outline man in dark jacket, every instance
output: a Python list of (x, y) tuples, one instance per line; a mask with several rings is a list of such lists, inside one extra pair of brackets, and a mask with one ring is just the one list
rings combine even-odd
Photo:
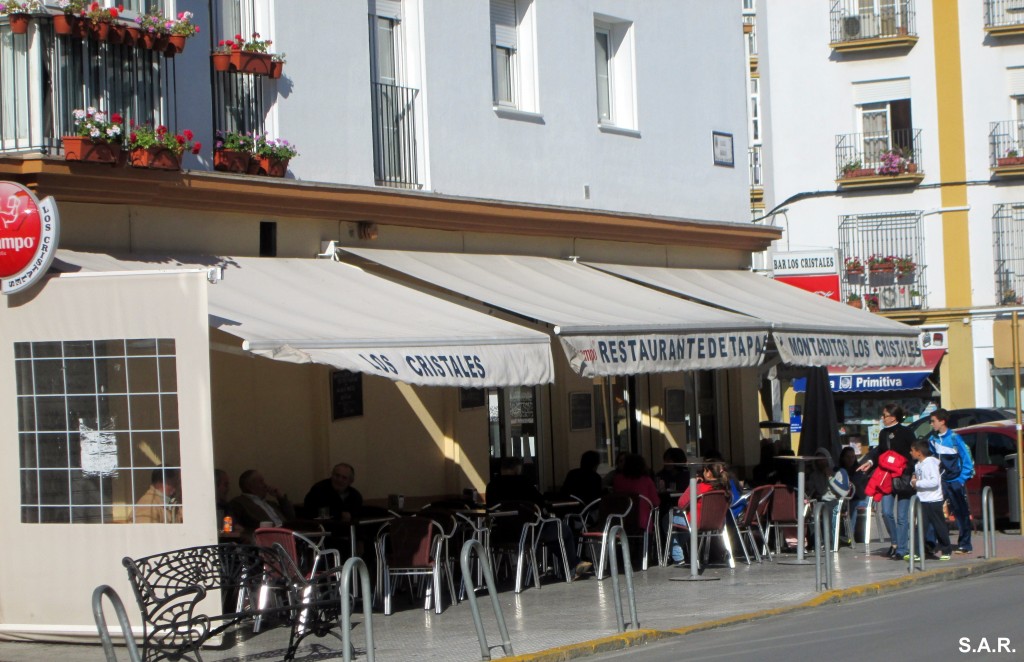
[(307, 516), (314, 517), (321, 516), (321, 509), (328, 509), (330, 517), (347, 521), (362, 508), (363, 499), (361, 493), (353, 486), (355, 470), (349, 463), (339, 463), (333, 467), (331, 476), (314, 484), (307, 494), (304, 501), (304, 507), (307, 512)]
[(909, 507), (910, 499), (916, 492), (910, 481), (913, 475), (914, 461), (910, 454), (910, 448), (915, 438), (912, 432), (901, 424), (905, 417), (905, 411), (893, 402), (883, 406), (882, 417), (883, 428), (880, 432), (877, 446), (873, 447), (858, 467), (857, 471), (868, 471), (877, 466), (879, 455), (890, 450), (906, 458), (907, 464), (901, 476), (894, 478), (892, 492), (882, 497), (882, 510), (883, 520), (890, 537), (891, 545), (887, 555), (895, 560), (902, 560), (909, 552)]

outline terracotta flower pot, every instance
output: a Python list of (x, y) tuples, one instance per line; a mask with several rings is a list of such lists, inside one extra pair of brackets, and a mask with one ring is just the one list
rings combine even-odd
[(165, 54), (169, 47), (169, 39), (167, 35), (156, 35), (152, 48), (155, 51), (160, 52)]
[(99, 41), (107, 41), (109, 37), (109, 33), (111, 25), (107, 22), (101, 21), (100, 22), (90, 23), (89, 32), (89, 37), (94, 40)]
[(150, 49), (154, 49), (157, 43), (157, 35), (154, 33), (140, 30), (141, 36), (141, 44), (143, 48)]
[(858, 299), (854, 300), (848, 300), (847, 303), (849, 306), (857, 308), (863, 308), (863, 303), (861, 299)]
[(114, 45), (120, 45), (126, 43), (127, 33), (127, 27), (119, 24), (111, 24), (108, 34), (108, 42)]
[(76, 17), (73, 23), (72, 28), (71, 36), (80, 39), (84, 39), (89, 35), (90, 29), (90, 23), (86, 18)]
[(176, 53), (182, 53), (185, 47), (186, 37), (181, 35), (169, 35), (168, 40), (169, 44), (173, 47)]
[(907, 162), (906, 167), (906, 172), (912, 174), (916, 173), (918, 169), (917, 164), (911, 161), (912, 162)]
[(65, 36), (73, 34), (74, 27), (77, 20), (75, 16), (70, 14), (58, 14), (53, 16), (53, 25), (56, 34)]
[(12, 34), (27, 34), (30, 19), (30, 15), (26, 13), (14, 13), (9, 15), (9, 26), (10, 24)]
[(214, 71), (222, 72), (226, 72), (230, 70), (230, 59), (231, 57), (229, 53), (212, 53), (211, 58)]
[(248, 73), (266, 76), (270, 75), (272, 64), (271, 55), (264, 53), (259, 53), (236, 50), (231, 53), (231, 66), (234, 71), (241, 73)]
[(131, 163), (132, 167), (169, 170), (180, 170), (180, 157), (170, 150), (162, 147), (152, 147), (150, 148), (136, 148), (131, 151)]
[(125, 29), (126, 33), (124, 42), (126, 45), (139, 46), (141, 41), (142, 33), (141, 29), (136, 27), (126, 26)]
[(270, 79), (279, 79), (283, 72), (283, 66), (284, 62), (278, 61), (271, 61), (271, 69), (269, 75)]
[(62, 140), (66, 161), (77, 161), (116, 164), (121, 153), (121, 146), (115, 143), (95, 142), (89, 138), (78, 136), (63, 136)]
[(280, 159), (273, 157), (259, 156), (259, 173), (265, 175), (272, 177), (284, 177), (286, 173), (289, 159)]
[(232, 150), (215, 150), (213, 162), (215, 170), (235, 173), (247, 173), (249, 168), (251, 156), (249, 152)]

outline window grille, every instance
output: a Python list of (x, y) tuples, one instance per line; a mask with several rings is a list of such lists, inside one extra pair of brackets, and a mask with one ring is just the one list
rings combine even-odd
[(1024, 12), (1020, 0), (985, 0), (985, 27), (991, 27), (1010, 26), (1024, 24)]
[[(269, 92), (265, 91), (265, 77), (256, 75), (214, 71), (213, 76), (213, 124), (215, 132), (264, 133), (268, 108), (267, 100)], [(258, 33), (255, 3), (251, 0), (220, 0), (214, 4), (212, 33), (215, 37), (215, 42), (234, 39), (235, 35), (241, 35), (247, 39), (254, 33)]]
[(1008, 305), (1018, 305), (1024, 292), (1024, 203), (993, 205), (993, 234), (996, 296), (998, 303)]
[[(853, 294), (868, 302), (877, 301), (879, 309), (903, 309), (921, 307), (925, 302), (926, 265), (923, 260), (924, 250), (920, 211), (840, 216), (839, 222), (839, 240), (841, 264), (842, 298), (847, 301)], [(890, 257), (909, 260), (913, 265), (912, 269), (902, 273), (897, 270), (872, 272), (867, 266), (871, 256)], [(846, 265), (854, 258), (866, 266), (862, 273), (847, 272)]]

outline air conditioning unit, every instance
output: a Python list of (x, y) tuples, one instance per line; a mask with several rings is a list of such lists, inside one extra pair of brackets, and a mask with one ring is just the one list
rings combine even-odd
[(857, 15), (852, 15), (844, 18), (842, 22), (842, 31), (844, 39), (858, 39), (861, 35), (861, 17)]

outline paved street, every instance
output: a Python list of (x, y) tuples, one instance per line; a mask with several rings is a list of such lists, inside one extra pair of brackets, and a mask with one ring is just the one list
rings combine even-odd
[[(814, 567), (770, 563), (748, 566), (741, 561), (733, 571), (725, 567), (710, 567), (705, 574), (719, 580), (689, 583), (668, 580), (688, 576), (689, 569), (655, 567), (635, 574), (637, 603), (641, 628), (662, 631), (688, 627), (778, 607), (796, 607), (820, 596), (814, 588)], [(568, 646), (576, 656), (575, 645), (616, 635), (611, 581), (590, 579), (571, 584), (547, 583), (539, 590), (530, 587), (518, 596), (507, 590), (499, 595), (516, 656)], [(438, 615), (410, 604), (404, 596), (398, 597), (396, 613), (390, 616), (374, 613), (374, 630), (378, 660), (413, 661), (429, 656), (445, 660), (478, 660), (480, 652), (468, 603), (464, 601)], [(834, 589), (845, 589), (838, 594), (861, 595), (864, 588), (908, 578), (906, 564), (864, 554), (863, 544), (854, 549), (843, 548), (837, 558)], [(93, 645), (69, 645), (0, 643), (0, 662), (25, 662), (56, 658), (64, 662), (102, 662), (102, 649)], [(287, 644), (287, 632), (282, 627), (251, 637), (229, 648), (204, 650), (205, 661), (279, 660)], [(998, 535), (996, 561), (982, 561), (980, 534), (975, 555), (946, 562), (928, 562), (926, 574), (914, 573), (918, 579), (935, 580), (934, 574), (977, 569), (1014, 560), (1024, 563), (1024, 541), (1017, 535)], [(310, 639), (303, 643), (298, 660), (328, 659), (340, 650), (340, 642), (334, 638)], [(487, 600), (481, 602), (489, 645), (501, 644)], [(973, 575), (954, 583), (965, 587), (985, 577)], [(124, 595), (133, 624), (140, 622), (129, 597)], [(357, 646), (364, 647), (363, 629), (357, 626), (354, 637)], [(500, 647), (492, 651), (495, 658), (501, 655)]]

